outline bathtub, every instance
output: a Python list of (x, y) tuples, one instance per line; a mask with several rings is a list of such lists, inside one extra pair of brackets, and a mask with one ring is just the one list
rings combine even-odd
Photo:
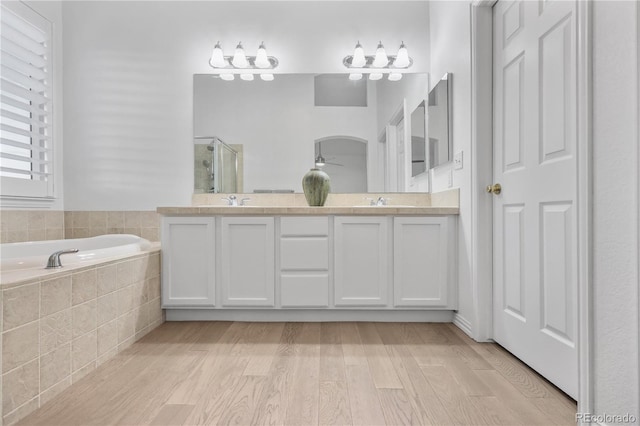
[(54, 240), (0, 244), (0, 268), (4, 272), (27, 269), (41, 269), (45, 267), (49, 256), (56, 251), (71, 249), (79, 249), (77, 253), (61, 255), (62, 266), (72, 265), (77, 266), (83, 262), (96, 261), (100, 259), (122, 256), (146, 251), (151, 248), (151, 243), (147, 240), (134, 235), (124, 234), (115, 234), (113, 235), (105, 235), (88, 238)]

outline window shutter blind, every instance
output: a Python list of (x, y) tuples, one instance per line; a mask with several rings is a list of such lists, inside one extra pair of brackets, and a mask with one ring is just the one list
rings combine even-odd
[(11, 2), (11, 8), (3, 3), (0, 18), (0, 174), (2, 178), (2, 195), (41, 197), (51, 196), (52, 153), (51, 72), (52, 68), (51, 53), (52, 24), (21, 2)]

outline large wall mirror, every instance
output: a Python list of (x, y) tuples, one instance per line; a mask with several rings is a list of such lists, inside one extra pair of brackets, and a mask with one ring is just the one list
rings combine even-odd
[(435, 85), (429, 93), (428, 104), (428, 148), (429, 168), (433, 168), (445, 163), (452, 161), (453, 143), (452, 134), (452, 77), (451, 73), (446, 73)]
[[(391, 192), (424, 191), (425, 186), (412, 186), (416, 175), (413, 163), (412, 129), (413, 111), (427, 99), (429, 84), (428, 73), (404, 74), (400, 81), (362, 79), (352, 82), (346, 74), (278, 74), (274, 81), (241, 81), (223, 81), (214, 75), (202, 74), (194, 75), (194, 170), (195, 192), (223, 192), (231, 170), (235, 167), (238, 174), (233, 192), (302, 192), (301, 179), (321, 156), (324, 161), (323, 168), (332, 179), (332, 192)], [(213, 166), (227, 173), (225, 182), (217, 184)], [(233, 155), (214, 157), (211, 150), (219, 145)], [(405, 125), (397, 127), (407, 136), (396, 137), (398, 114)], [(229, 159), (229, 164), (221, 163), (221, 159)], [(417, 127), (425, 125), (423, 117)]]

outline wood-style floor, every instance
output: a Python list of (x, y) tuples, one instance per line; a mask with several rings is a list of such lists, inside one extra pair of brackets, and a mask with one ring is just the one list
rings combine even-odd
[(198, 424), (251, 425), (405, 425), (574, 425), (575, 403), (498, 345), (474, 342), (452, 324), (373, 323), (301, 323), (173, 322), (166, 323), (22, 420), (23, 425), (194, 425)]

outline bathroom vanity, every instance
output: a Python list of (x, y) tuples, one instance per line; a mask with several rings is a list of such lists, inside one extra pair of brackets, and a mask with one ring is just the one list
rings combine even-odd
[(242, 319), (251, 320), (298, 320), (313, 321), (350, 320), (449, 321), (457, 302), (456, 258), (457, 208), (421, 207), (201, 207), (158, 208), (162, 217), (162, 302), (168, 320)]

